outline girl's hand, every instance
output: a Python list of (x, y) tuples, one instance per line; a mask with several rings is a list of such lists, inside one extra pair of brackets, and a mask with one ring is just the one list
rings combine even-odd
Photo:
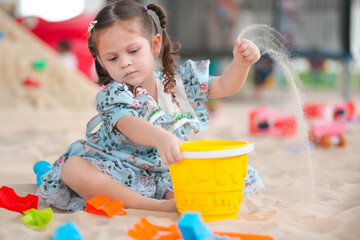
[(177, 162), (181, 160), (182, 156), (180, 151), (180, 147), (182, 144), (181, 140), (171, 133), (164, 130), (159, 136), (155, 141), (155, 146), (162, 161), (165, 165), (169, 165)]
[(236, 40), (235, 45), (233, 50), (234, 60), (234, 61), (238, 63), (240, 67), (244, 67), (245, 68), (249, 67), (255, 63), (260, 59), (260, 51), (256, 45), (251, 41), (246, 39), (241, 39), (243, 40)]
[(160, 201), (159, 208), (160, 206), (161, 211), (168, 212), (178, 212), (178, 211), (175, 200), (174, 199), (171, 199), (167, 200), (158, 200), (156, 201)]

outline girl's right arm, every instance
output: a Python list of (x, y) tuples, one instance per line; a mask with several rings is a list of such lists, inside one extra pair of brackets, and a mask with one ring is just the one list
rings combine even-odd
[(174, 135), (174, 134), (154, 125), (143, 119), (135, 116), (130, 115), (126, 115), (119, 119), (116, 125), (119, 131), (138, 144), (152, 146), (156, 147), (158, 153), (164, 164), (169, 165), (177, 162), (181, 160), (182, 158), (180, 151), (180, 147), (182, 144), (181, 140)]

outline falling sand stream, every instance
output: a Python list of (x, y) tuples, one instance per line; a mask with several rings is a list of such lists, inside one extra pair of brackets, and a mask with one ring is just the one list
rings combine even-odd
[(298, 123), (298, 128), (299, 136), (304, 143), (305, 141), (305, 156), (302, 163), (306, 166), (305, 169), (308, 172), (303, 175), (307, 177), (308, 184), (305, 182), (301, 184), (306, 187), (300, 195), (301, 195), (303, 199), (298, 199), (308, 203), (307, 207), (312, 207), (314, 199), (314, 171), (312, 162), (310, 145), (308, 143), (308, 127), (304, 117), (302, 108), (303, 104), (303, 100), (297, 84), (300, 84), (297, 74), (292, 69), (289, 52), (285, 46), (286, 40), (278, 31), (273, 28), (266, 25), (257, 24), (255, 25), (251, 25), (246, 28), (239, 34), (238, 39), (248, 39), (254, 42), (259, 47), (262, 56), (266, 54), (277, 64), (284, 75), (290, 87), (295, 98), (296, 107), (295, 107)]

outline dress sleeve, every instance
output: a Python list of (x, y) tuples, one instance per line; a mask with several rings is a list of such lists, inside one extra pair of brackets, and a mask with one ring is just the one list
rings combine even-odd
[(97, 94), (96, 99), (97, 110), (102, 120), (109, 129), (111, 132), (118, 121), (122, 116), (131, 115), (139, 117), (141, 109), (139, 102), (135, 99), (133, 97), (132, 93), (128, 89), (126, 85), (114, 81), (109, 83), (106, 87)]
[(187, 60), (184, 64), (180, 66), (180, 75), (184, 85), (185, 91), (190, 103), (194, 109), (196, 114), (200, 121), (200, 124), (202, 129), (206, 128), (209, 119), (207, 110), (204, 103), (208, 101), (209, 88), (213, 77), (209, 75), (209, 70), (210, 60), (205, 60), (197, 61)]

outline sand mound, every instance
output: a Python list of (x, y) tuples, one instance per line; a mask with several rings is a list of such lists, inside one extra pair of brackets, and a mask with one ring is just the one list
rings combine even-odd
[[(61, 107), (73, 108), (77, 109), (93, 105), (96, 92), (96, 87), (91, 85), (90, 80), (80, 72), (68, 70), (62, 63), (57, 53), (24, 27), (16, 22), (4, 12), (0, 10), (0, 28), (2, 32), (2, 38), (0, 38), (0, 108), (12, 108), (22, 106), (27, 106), (38, 109), (49, 108), (55, 109)], [(23, 84), (27, 79), (29, 84)]]

